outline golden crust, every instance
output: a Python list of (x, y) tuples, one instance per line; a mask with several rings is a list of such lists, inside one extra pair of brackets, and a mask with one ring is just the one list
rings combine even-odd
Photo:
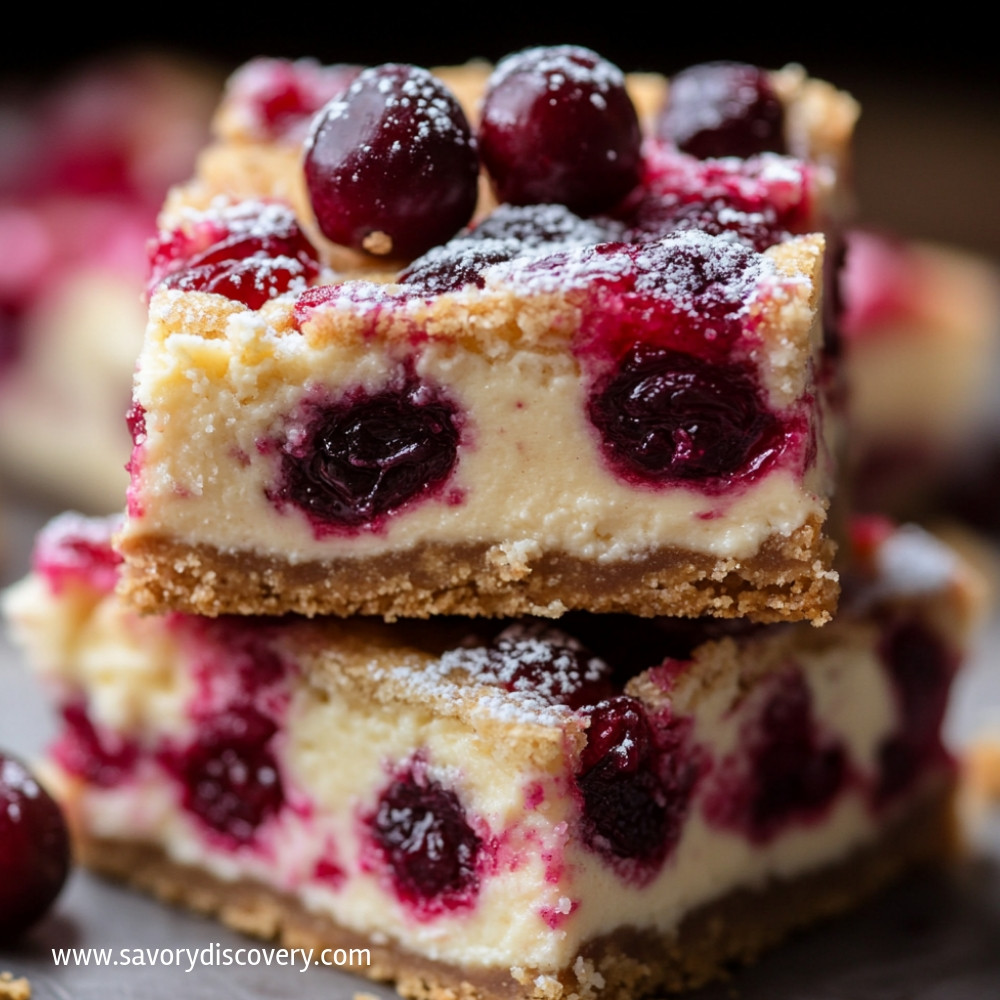
[(677, 992), (723, 977), (732, 962), (750, 962), (797, 928), (852, 908), (911, 866), (940, 859), (954, 852), (957, 841), (949, 787), (935, 787), (886, 830), (878, 843), (859, 850), (845, 860), (797, 879), (774, 881), (761, 891), (739, 890), (688, 915), (675, 934), (667, 935), (627, 927), (586, 943), (571, 967), (555, 972), (529, 969), (461, 968), (425, 959), (388, 943), (376, 943), (321, 916), (307, 912), (297, 900), (250, 881), (224, 882), (199, 870), (170, 860), (158, 846), (97, 838), (77, 831), (77, 857), (85, 865), (170, 902), (212, 915), (233, 928), (259, 937), (279, 939), (286, 947), (369, 948), (372, 964), (352, 968), (371, 979), (394, 982), (401, 996), (417, 1000), (631, 1000), (657, 992)]
[(229, 614), (379, 615), (389, 619), (438, 615), (537, 616), (556, 617), (575, 607), (597, 612), (626, 612), (649, 618), (657, 615), (739, 617), (761, 622), (807, 619), (818, 625), (830, 620), (839, 591), (836, 573), (829, 570), (834, 547), (814, 517), (789, 536), (771, 535), (753, 558), (741, 561), (670, 548), (619, 563), (597, 563), (553, 552), (540, 558), (525, 576), (509, 573), (506, 567), (491, 564), (488, 544), (460, 547), (428, 546), (420, 550), (364, 559), (343, 558), (294, 564), (249, 553), (226, 554), (206, 545), (193, 546), (160, 536), (123, 537), (119, 547), (126, 559), (119, 593), (141, 612), (181, 611), (210, 616)]

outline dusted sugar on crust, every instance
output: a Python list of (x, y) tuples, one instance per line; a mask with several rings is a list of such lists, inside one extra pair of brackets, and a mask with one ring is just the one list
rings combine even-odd
[[(137, 882), (161, 895), (204, 908), (253, 933), (343, 946), (370, 943), (377, 958), (367, 974), (395, 979), (406, 996), (468, 984), (482, 996), (567, 997), (588, 981), (595, 997), (643, 994), (702, 982), (775, 941), (795, 926), (847, 907), (908, 863), (943, 851), (954, 767), (939, 730), (973, 611), (971, 574), (950, 550), (917, 530), (865, 524), (855, 533), (860, 558), (843, 613), (827, 628), (572, 613), (557, 625), (537, 619), (409, 621), (139, 616), (116, 597), (108, 528), (66, 519), (40, 539), (34, 574), (7, 597), (14, 630), (51, 686), (63, 721), (48, 762), (86, 857), (99, 869), (125, 874), (112, 855), (144, 861)], [(771, 902), (786, 915), (762, 926), (752, 917)], [(845, 893), (838, 876), (851, 864), (859, 874)]]

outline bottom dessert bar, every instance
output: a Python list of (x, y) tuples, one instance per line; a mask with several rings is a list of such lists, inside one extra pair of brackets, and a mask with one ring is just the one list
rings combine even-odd
[(877, 842), (817, 871), (791, 879), (774, 878), (762, 889), (738, 889), (686, 915), (673, 935), (627, 927), (587, 943), (576, 963), (561, 976), (532, 982), (528, 972), (515, 978), (508, 969), (480, 970), (442, 963), (344, 928), (327, 916), (308, 910), (301, 899), (254, 880), (230, 881), (170, 859), (163, 848), (144, 843), (79, 836), (77, 855), (87, 867), (151, 893), (163, 900), (215, 916), (234, 929), (320, 954), (324, 949), (367, 949), (371, 960), (364, 973), (374, 979), (393, 982), (403, 996), (436, 1000), (466, 995), (487, 998), (586, 996), (615, 997), (629, 1000), (655, 989), (676, 993), (719, 978), (733, 962), (749, 962), (797, 928), (850, 909), (913, 866), (942, 859), (953, 851), (956, 842), (950, 784), (944, 784), (910, 809)]
[(863, 577), (849, 588), (845, 612), (822, 630), (806, 624), (765, 627), (575, 615), (553, 623), (447, 620), (395, 624), (358, 620), (143, 618), (128, 610), (112, 594), (118, 565), (107, 543), (110, 526), (64, 517), (42, 534), (33, 575), (9, 594), (7, 604), (16, 632), (50, 685), (64, 722), (49, 757), (49, 773), (68, 810), (81, 859), (95, 868), (257, 934), (305, 947), (368, 947), (371, 977), (391, 980), (408, 997), (624, 998), (697, 985), (756, 955), (794, 928), (853, 905), (904, 868), (948, 852), (953, 765), (939, 738), (941, 719), (973, 610), (974, 581), (955, 555), (924, 533), (870, 522), (857, 532)]

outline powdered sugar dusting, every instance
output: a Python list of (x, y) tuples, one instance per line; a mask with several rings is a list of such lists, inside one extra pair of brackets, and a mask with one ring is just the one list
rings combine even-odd
[(404, 685), (413, 697), (454, 701), (473, 694), (477, 708), (498, 721), (553, 726), (564, 723), (581, 701), (600, 700), (608, 693), (610, 669), (601, 659), (590, 656), (576, 640), (559, 630), (540, 624), (517, 623), (502, 631), (491, 644), (462, 647), (445, 652), (439, 660), (417, 667), (405, 664), (377, 671), (376, 681), (389, 680)]
[(489, 88), (496, 88), (513, 75), (527, 71), (549, 78), (549, 90), (561, 90), (568, 84), (584, 85), (589, 90), (595, 88), (598, 99), (613, 89), (624, 86), (624, 76), (618, 68), (605, 60), (595, 60), (592, 51), (578, 46), (565, 45), (527, 49), (504, 58), (496, 67), (489, 81)]
[(523, 263), (519, 261), (506, 268), (498, 267), (491, 271), (492, 280), (511, 282), (526, 294), (553, 294), (566, 289), (585, 290), (600, 285), (669, 304), (674, 310), (693, 316), (735, 316), (745, 310), (763, 273), (772, 267), (765, 259), (727, 240), (698, 231), (674, 234), (658, 241), (642, 244), (612, 243), (573, 249)]
[(947, 587), (955, 578), (959, 562), (955, 553), (946, 545), (918, 526), (910, 524), (903, 526), (887, 539), (877, 552), (877, 564), (879, 575), (879, 590), (887, 595), (900, 596), (912, 596), (937, 592)]
[[(384, 113), (377, 123), (378, 129), (397, 137), (405, 135), (408, 144), (437, 144), (443, 139), (460, 146), (475, 144), (470, 133), (456, 122), (453, 100), (428, 71), (418, 67), (405, 67), (389, 64), (364, 70), (340, 97), (333, 99), (326, 107), (324, 117), (325, 122), (347, 121), (354, 115), (370, 114), (370, 110), (357, 99), (372, 87), (384, 97)], [(305, 145), (307, 155), (315, 141), (317, 130), (313, 129)], [(404, 152), (401, 143), (396, 152)]]

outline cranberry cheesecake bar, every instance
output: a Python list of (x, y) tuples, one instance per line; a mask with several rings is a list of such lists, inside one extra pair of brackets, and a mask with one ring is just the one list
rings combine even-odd
[[(128, 520), (117, 545), (125, 558), (122, 592), (136, 608), (216, 614), (559, 615), (568, 610), (827, 621), (836, 603), (837, 581), (825, 524), (833, 480), (827, 398), (832, 382), (820, 317), (823, 228), (835, 213), (835, 171), (818, 136), (807, 160), (789, 155), (783, 124), (809, 118), (792, 97), (785, 108), (768, 76), (753, 70), (761, 105), (741, 110), (719, 147), (689, 153), (672, 118), (644, 139), (621, 73), (590, 51), (566, 47), (525, 52), (502, 62), (490, 77), (476, 134), (441, 80), (411, 66), (390, 65), (363, 71), (317, 113), (303, 147), (301, 120), (265, 109), (310, 106), (357, 71), (300, 66), (278, 63), (297, 85), (264, 99), (260, 80), (235, 85), (224, 123), (245, 105), (243, 132), (227, 125), (195, 181), (170, 198), (152, 259), (150, 318), (135, 385)], [(853, 121), (853, 102), (826, 87), (826, 99)], [(499, 205), (479, 198), (481, 160)], [(776, 122), (762, 146), (750, 144), (759, 119)], [(742, 94), (748, 85), (725, 66), (711, 69)]]
[(48, 760), (85, 863), (174, 901), (216, 914), (235, 927), (297, 945), (371, 948), (371, 976), (391, 980), (408, 997), (630, 997), (702, 983), (777, 941), (793, 927), (846, 908), (910, 864), (940, 856), (949, 847), (952, 762), (940, 739), (940, 722), (974, 608), (975, 581), (954, 553), (920, 530), (867, 521), (856, 529), (861, 568), (837, 620), (825, 628), (572, 614), (555, 626), (541, 619), (409, 621), (137, 615), (113, 593), (119, 564), (108, 543), (109, 526), (65, 517), (41, 535), (33, 574), (6, 597), (14, 630), (53, 692), (63, 723)]

